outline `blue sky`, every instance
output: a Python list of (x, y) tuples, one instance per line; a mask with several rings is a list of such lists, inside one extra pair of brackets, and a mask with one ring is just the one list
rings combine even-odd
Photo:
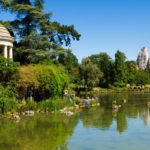
[[(80, 61), (84, 57), (90, 56), (92, 54), (96, 54), (102, 52), (107, 52), (113, 59), (115, 53), (118, 49), (125, 53), (128, 60), (136, 60), (138, 53), (143, 46), (147, 46), (150, 50), (150, 0), (45, 0), (46, 12), (53, 12), (52, 20), (55, 20), (63, 24), (70, 25), (74, 24), (75, 28), (82, 36), (80, 41), (73, 41), (71, 47), (74, 53)], [(11, 20), (13, 17), (7, 14), (0, 12), (0, 19), (7, 20)]]

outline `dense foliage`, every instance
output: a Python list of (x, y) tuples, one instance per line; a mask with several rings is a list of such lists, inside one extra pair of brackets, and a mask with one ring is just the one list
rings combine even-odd
[(12, 81), (13, 83), (14, 81), (14, 75), (16, 75), (16, 67), (20, 64), (13, 61), (10, 59), (5, 59), (4, 57), (0, 56), (0, 82), (4, 84), (5, 84)]
[(20, 98), (34, 97), (35, 100), (40, 100), (62, 95), (63, 91), (67, 86), (69, 82), (69, 80), (67, 74), (66, 75), (65, 71), (62, 66), (57, 66), (39, 65), (30, 65), (28, 66), (20, 66), (18, 69), (19, 75), (19, 79), (17, 87)]
[(66, 54), (61, 54), (58, 59), (58, 62), (62, 64), (64, 66), (65, 66), (66, 69), (70, 77), (72, 83), (78, 84), (80, 79), (79, 78), (79, 65), (78, 60), (74, 54), (69, 50)]
[(95, 65), (96, 63), (99, 68), (103, 73), (103, 78), (101, 78), (101, 80), (100, 85), (104, 87), (108, 87), (110, 83), (111, 85), (113, 82), (113, 77), (112, 79), (113, 75), (112, 77), (113, 73), (113, 67), (114, 63), (110, 56), (106, 53), (99, 53), (101, 54), (93, 55), (92, 55), (89, 57), (91, 61), (92, 61)]
[(93, 64), (89, 58), (85, 58), (82, 60), (81, 69), (81, 83), (86, 87), (89, 89), (91, 89), (99, 84), (100, 79), (102, 78), (103, 74), (99, 69), (96, 64)]
[(125, 54), (119, 51), (117, 51), (115, 55), (115, 59), (114, 74), (114, 85), (119, 86), (125, 86), (126, 81), (125, 74), (125, 58), (126, 60)]
[(115, 55), (115, 60), (113, 61), (109, 55), (105, 53), (103, 53), (92, 55), (89, 57), (92, 62), (97, 65), (100, 71), (104, 74), (100, 81), (100, 87), (113, 87), (111, 86), (120, 87), (124, 87), (128, 84), (133, 85), (141, 85), (139, 86), (145, 85), (150, 83), (149, 76), (150, 75), (149, 62), (146, 69), (144, 70), (142, 70), (138, 69), (137, 64), (135, 61), (125, 61), (126, 59), (126, 55), (118, 50)]
[(15, 48), (15, 60), (21, 62), (21, 64), (37, 63), (43, 59), (50, 58), (51, 55), (55, 55), (58, 56), (58, 55), (66, 52), (67, 51), (60, 46), (64, 44), (67, 46), (70, 44), (72, 39), (75, 40), (79, 40), (79, 39), (81, 35), (75, 30), (73, 25), (70, 26), (62, 25), (59, 23), (50, 21), (50, 20), (52, 13), (45, 13), (44, 10), (44, 0), (10, 0), (4, 1), (6, 0), (1, 0), (0, 2), (2, 8), (11, 12), (12, 13), (16, 14), (16, 19), (10, 22), (5, 22), (1, 21), (1, 23), (7, 26), (12, 35), (16, 37)]
[(134, 61), (126, 61), (125, 64), (125, 70), (126, 82), (129, 84), (134, 84), (136, 80), (136, 75), (135, 77), (137, 70), (137, 63)]
[(4, 114), (5, 112), (15, 109), (17, 106), (16, 96), (12, 89), (10, 88), (12, 87), (7, 86), (9, 87), (5, 88), (1, 85), (0, 86), (0, 112)]
[(150, 75), (148, 73), (141, 70), (140, 69), (137, 73), (136, 71), (135, 77), (135, 81), (136, 85), (141, 85), (139, 86), (145, 85), (149, 83), (150, 83)]
[[(52, 13), (44, 13), (44, 0), (0, 0), (0, 5), (1, 11), (4, 10), (12, 13), (16, 15), (15, 19), (12, 21), (4, 21), (0, 20), (0, 23), (4, 25), (9, 31), (11, 35), (15, 37), (14, 50), (14, 62), (10, 59), (6, 59), (0, 56), (0, 111), (3, 113), (13, 109), (31, 109), (37, 108), (46, 110), (51, 107), (53, 111), (71, 104), (70, 97), (64, 98), (65, 94), (63, 93), (65, 89), (72, 90), (76, 90), (80, 91), (80, 89), (91, 90), (96, 87), (109, 88), (119, 87), (124, 87), (128, 84), (142, 87), (150, 83), (150, 62), (148, 62), (147, 68), (143, 70), (138, 69), (135, 61), (126, 61), (126, 57), (125, 54), (118, 50), (115, 55), (115, 61), (106, 53), (101, 53), (92, 55), (85, 59), (84, 57), (80, 65), (77, 58), (70, 49), (64, 49), (62, 45), (68, 46), (71, 44), (71, 40), (79, 40), (81, 35), (75, 30), (74, 26), (61, 25), (59, 22), (52, 22), (51, 19)], [(39, 101), (37, 106), (34, 100)], [(19, 105), (16, 104), (17, 101)], [(78, 103), (80, 103), (78, 99)]]

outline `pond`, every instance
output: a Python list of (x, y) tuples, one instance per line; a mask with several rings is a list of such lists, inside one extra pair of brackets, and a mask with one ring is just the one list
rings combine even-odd
[[(101, 105), (100, 107), (85, 109), (81, 111), (76, 112), (73, 116), (68, 117), (64, 115), (58, 114), (38, 114), (33, 117), (22, 117), (20, 121), (16, 122), (12, 120), (7, 119), (0, 119), (0, 150), (149, 150), (150, 146), (150, 109), (145, 103), (150, 102), (150, 94), (143, 94), (115, 93), (117, 94), (101, 95), (100, 98)], [(117, 111), (113, 111), (111, 108), (111, 104), (113, 100), (117, 100), (117, 103), (123, 106)], [(124, 103), (121, 101), (125, 98), (128, 102)]]

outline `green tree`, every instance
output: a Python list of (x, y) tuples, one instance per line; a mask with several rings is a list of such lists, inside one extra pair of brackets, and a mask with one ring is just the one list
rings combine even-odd
[(50, 58), (50, 52), (57, 55), (64, 52), (66, 50), (60, 46), (64, 44), (69, 45), (72, 39), (75, 40), (79, 40), (79, 39), (81, 35), (75, 30), (73, 25), (69, 26), (64, 25), (60, 25), (60, 23), (56, 22), (51, 22), (50, 20), (52, 13), (44, 13), (44, 0), (10, 0), (4, 1), (6, 0), (1, 0), (1, 7), (14, 13), (17, 15), (15, 20), (11, 22), (10, 23), (9, 30), (13, 30), (13, 34), (15, 35), (17, 39), (15, 45), (15, 53), (16, 51), (15, 60), (19, 60), (22, 64), (27, 63), (37, 63), (43, 59)]
[(86, 88), (91, 89), (99, 84), (100, 79), (102, 78), (103, 74), (97, 66), (96, 64), (93, 64), (89, 58), (85, 58), (82, 60), (81, 69), (81, 83), (85, 86), (83, 87), (88, 87)]
[(115, 61), (114, 70), (115, 68), (114, 72), (115, 70), (114, 75), (114, 85), (117, 86), (124, 86), (126, 84), (125, 69), (125, 61), (126, 57), (124, 53), (123, 53), (118, 50), (115, 55)]
[(68, 71), (68, 73), (72, 74), (73, 70), (74, 67), (78, 67), (79, 66), (78, 61), (78, 60), (74, 54), (69, 50), (66, 54), (61, 54), (58, 59), (59, 63), (60, 63), (65, 66), (65, 67)]
[(16, 75), (17, 67), (19, 64), (20, 63), (15, 62), (10, 59), (7, 59), (2, 56), (0, 56), (0, 82), (4, 84), (5, 84), (12, 81), (13, 83), (14, 81), (14, 75)]
[(142, 70), (140, 70), (136, 72), (135, 77), (136, 81), (135, 79), (136, 86), (137, 85), (143, 86), (150, 83), (150, 75), (146, 72)]
[(12, 90), (10, 86), (5, 87), (5, 89), (1, 84), (0, 86), (0, 110), (2, 114), (3, 112), (3, 114), (8, 111), (10, 111), (17, 106), (16, 100), (16, 96), (14, 92)]
[(150, 74), (150, 61), (149, 59), (145, 70), (145, 71)]
[(69, 50), (67, 51), (69, 52), (62, 54), (60, 54), (58, 59), (59, 63), (61, 63), (66, 69), (67, 70), (70, 77), (72, 83), (79, 83), (79, 65), (78, 60), (74, 54)]
[(135, 75), (137, 71), (137, 63), (134, 61), (126, 61), (125, 64), (125, 71), (127, 83), (131, 84), (135, 83)]
[(93, 55), (92, 55), (89, 57), (94, 64), (98, 64), (97, 65), (101, 71), (102, 71), (104, 75), (102, 79), (101, 80), (100, 84), (104, 87), (108, 87), (108, 85), (113, 83), (113, 62), (110, 56), (106, 53), (99, 53), (101, 54)]
[(62, 66), (38, 65), (30, 65), (26, 66), (21, 66), (18, 68), (19, 78), (17, 86), (17, 89), (20, 99), (31, 97), (34, 97), (35, 100), (41, 100), (54, 97), (57, 96), (61, 96), (63, 92), (63, 91), (68, 85), (69, 81), (68, 76), (65, 72), (66, 72), (64, 68)]

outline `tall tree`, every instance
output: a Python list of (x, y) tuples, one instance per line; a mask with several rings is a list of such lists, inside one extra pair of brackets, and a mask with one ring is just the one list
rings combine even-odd
[(70, 43), (72, 38), (74, 40), (79, 40), (79, 39), (81, 35), (75, 30), (73, 24), (72, 26), (60, 25), (60, 23), (56, 22), (51, 22), (50, 20), (52, 13), (44, 13), (44, 0), (10, 0), (4, 1), (6, 0), (1, 0), (1, 7), (12, 12), (16, 14), (16, 20), (12, 21), (10, 25), (14, 27), (14, 34), (17, 38), (15, 48), (16, 46), (16, 53), (17, 51), (16, 59), (22, 62), (23, 63), (36, 63), (40, 61), (42, 59), (49, 58), (50, 56), (50, 52), (53, 52), (53, 56), (56, 52), (56, 54), (61, 53), (66, 51), (60, 46), (66, 43), (67, 47)]
[(81, 69), (81, 81), (83, 85), (89, 89), (91, 89), (99, 84), (100, 79), (102, 78), (103, 74), (97, 66), (96, 64), (93, 64), (89, 58), (85, 58), (82, 60)]
[(138, 70), (140, 71), (137, 71), (135, 76), (136, 80), (135, 81), (136, 85), (144, 86), (145, 85), (150, 83), (150, 75), (146, 72), (142, 70)]
[(124, 86), (126, 84), (125, 71), (125, 61), (126, 57), (124, 53), (123, 53), (118, 50), (115, 55), (115, 72), (114, 76), (115, 74), (114, 79), (114, 85), (117, 86)]
[(136, 61), (126, 61), (125, 64), (125, 72), (127, 83), (131, 84), (135, 83), (135, 75), (137, 71), (137, 65)]
[(149, 59), (145, 70), (145, 71), (150, 74), (150, 61)]
[(72, 69), (75, 67), (78, 67), (79, 66), (78, 61), (78, 60), (74, 54), (69, 50), (66, 54), (61, 54), (58, 59), (59, 62), (64, 65), (70, 74), (72, 74), (72, 70), (73, 71)]
[(111, 58), (107, 53), (99, 53), (101, 54), (92, 55), (89, 57), (94, 64), (98, 64), (97, 65), (101, 71), (102, 71), (104, 75), (100, 82), (103, 87), (108, 87), (109, 84), (112, 84), (113, 78), (112, 80), (113, 74), (113, 63), (114, 63)]
[(67, 50), (69, 51), (65, 54), (60, 54), (58, 58), (59, 63), (60, 63), (65, 66), (66, 70), (67, 70), (69, 75), (70, 75), (71, 81), (73, 83), (79, 83), (79, 65), (78, 60), (75, 55), (70, 51), (72, 50)]

